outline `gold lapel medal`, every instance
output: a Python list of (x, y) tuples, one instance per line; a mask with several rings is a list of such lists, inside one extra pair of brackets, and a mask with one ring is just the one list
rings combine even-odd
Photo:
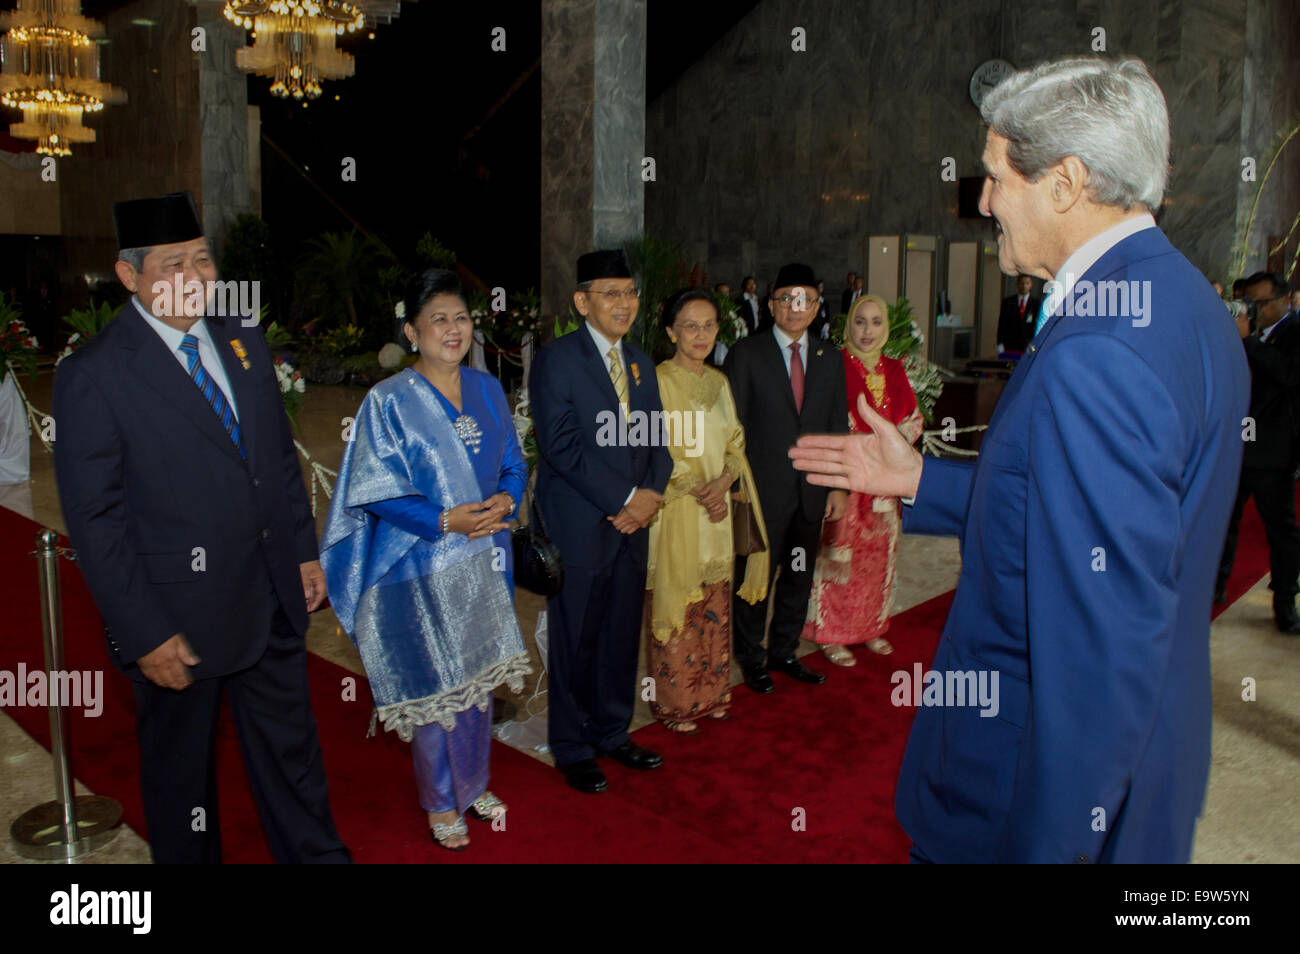
[(249, 370), (251, 365), (247, 358), (247, 352), (240, 340), (237, 338), (230, 341), (232, 347), (240, 361), (244, 370)]
[(640, 380), (638, 363), (634, 362), (630, 366), (631, 371), (634, 379), (634, 383), (639, 387)]

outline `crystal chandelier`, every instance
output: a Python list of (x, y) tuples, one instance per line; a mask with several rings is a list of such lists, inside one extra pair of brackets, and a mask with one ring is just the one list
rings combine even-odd
[(226, 0), (223, 11), (225, 17), (236, 25), (253, 31), (254, 45), (239, 49), (236, 54), (237, 65), (242, 71), (272, 77), (270, 92), (277, 96), (296, 100), (313, 99), (321, 95), (321, 81), (351, 77), (355, 71), (354, 57), (336, 48), (335, 38), (364, 29), (368, 18), (387, 22), (397, 15), (399, 3), (392, 0), (257, 0)]
[(102, 25), (81, 15), (80, 0), (17, 0), (16, 10), (0, 14), (0, 26), (9, 28), (0, 40), (0, 104), (23, 111), (23, 121), (9, 126), (11, 136), (38, 141), (37, 154), (56, 156), (71, 155), (70, 143), (95, 142), (95, 131), (80, 124), (84, 114), (101, 111), (106, 103), (124, 103), (126, 94), (100, 80), (99, 50), (93, 39), (103, 35)]

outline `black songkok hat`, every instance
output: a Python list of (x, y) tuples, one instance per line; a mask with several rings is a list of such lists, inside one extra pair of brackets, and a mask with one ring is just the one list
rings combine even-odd
[(186, 191), (161, 196), (115, 203), (113, 209), (114, 225), (119, 249), (145, 248), (190, 241), (204, 235), (192, 194)]
[(577, 262), (577, 283), (581, 284), (603, 278), (632, 278), (633, 276), (625, 254), (621, 249), (593, 251), (582, 255)]
[(797, 286), (817, 289), (817, 282), (813, 269), (807, 265), (796, 263), (782, 265), (774, 282), (774, 291), (784, 288)]

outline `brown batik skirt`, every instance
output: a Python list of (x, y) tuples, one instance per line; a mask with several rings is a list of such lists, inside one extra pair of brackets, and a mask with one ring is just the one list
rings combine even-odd
[(692, 721), (728, 709), (730, 702), (730, 671), (731, 649), (730, 627), (731, 585), (728, 580), (703, 586), (703, 599), (688, 606), (682, 628), (674, 631), (667, 642), (658, 641), (653, 635), (652, 616), (653, 591), (647, 591), (644, 614), (647, 651), (648, 673), (654, 680), (655, 695), (649, 704), (653, 715), (662, 721)]

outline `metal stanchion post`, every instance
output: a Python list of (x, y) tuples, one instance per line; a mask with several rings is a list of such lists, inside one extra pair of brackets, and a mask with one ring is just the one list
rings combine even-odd
[(45, 661), (46, 665), (51, 745), (54, 767), (56, 800), (43, 803), (25, 812), (12, 822), (10, 832), (14, 849), (21, 856), (36, 859), (72, 861), (110, 842), (120, 831), (122, 808), (116, 800), (102, 796), (76, 796), (68, 756), (67, 715), (55, 687), (68, 684), (66, 680), (57, 677), (64, 668), (62, 615), (57, 561), (59, 556), (58, 534), (49, 528), (38, 533), (36, 555), (38, 559)]

